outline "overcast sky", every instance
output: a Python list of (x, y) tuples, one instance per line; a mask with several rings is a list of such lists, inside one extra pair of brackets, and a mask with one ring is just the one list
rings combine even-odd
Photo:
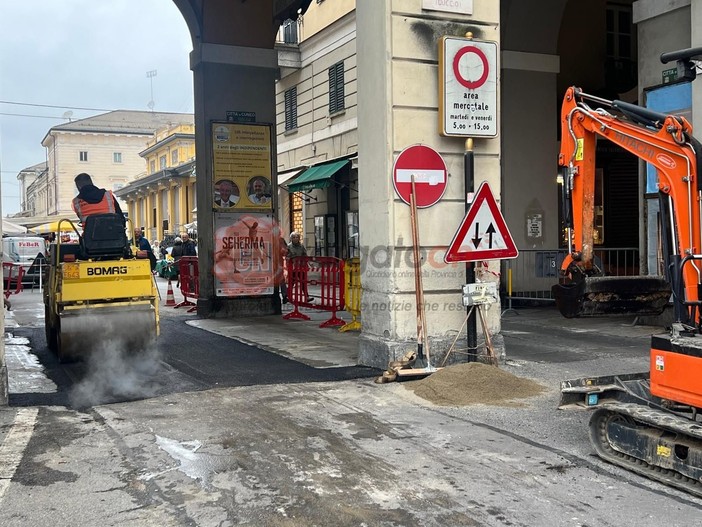
[[(185, 22), (172, 0), (0, 0), (0, 162), (3, 217), (19, 211), (19, 186), (16, 177), (20, 170), (46, 160), (46, 150), (40, 143), (51, 127), (67, 122), (66, 112), (73, 112), (71, 119), (83, 118), (118, 109), (149, 111), (152, 80), (154, 110), (168, 112), (193, 112), (192, 73), (189, 68), (189, 56), (192, 46)], [(156, 76), (149, 80), (146, 73), (157, 70)], [(92, 108), (96, 110), (82, 110), (77, 108)]]

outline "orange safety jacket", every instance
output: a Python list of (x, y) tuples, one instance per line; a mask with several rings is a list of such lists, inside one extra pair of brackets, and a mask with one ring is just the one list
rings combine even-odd
[(111, 191), (106, 190), (102, 200), (97, 203), (90, 203), (78, 197), (75, 197), (72, 202), (73, 209), (79, 217), (81, 222), (85, 223), (86, 217), (97, 214), (115, 213), (115, 204), (114, 197)]

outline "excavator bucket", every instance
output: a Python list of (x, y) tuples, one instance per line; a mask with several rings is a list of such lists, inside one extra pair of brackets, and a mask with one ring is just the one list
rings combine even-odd
[(667, 281), (660, 277), (652, 276), (627, 276), (625, 277), (588, 277), (576, 282), (552, 285), (552, 293), (558, 308), (562, 315), (567, 318), (582, 317), (591, 317), (611, 315), (631, 315), (640, 316), (661, 314), (671, 298), (671, 288)]

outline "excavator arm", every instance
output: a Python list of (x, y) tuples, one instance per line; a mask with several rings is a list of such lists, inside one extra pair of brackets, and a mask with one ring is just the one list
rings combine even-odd
[[(566, 317), (608, 314), (656, 314), (661, 312), (670, 298), (671, 286), (680, 285), (680, 296), (693, 304), (699, 300), (700, 270), (695, 262), (690, 262), (680, 274), (676, 268), (684, 257), (699, 253), (702, 243), (700, 228), (702, 187), (698, 178), (700, 145), (692, 136), (692, 126), (684, 117), (664, 114), (621, 101), (611, 101), (590, 95), (575, 87), (570, 87), (564, 97), (561, 114), (561, 145), (559, 158), (563, 179), (563, 211), (569, 246), (561, 268), (561, 281), (553, 289), (559, 309)], [(662, 217), (661, 222), (667, 276), (604, 277), (594, 260), (595, 163), (596, 141), (604, 138), (657, 168)]]
[[(590, 422), (590, 439), (598, 457), (650, 478), (702, 497), (702, 327), (700, 311), (702, 304), (702, 184), (699, 178), (702, 161), (702, 145), (693, 138), (691, 125), (682, 116), (666, 115), (620, 101), (609, 101), (585, 94), (577, 88), (570, 88), (565, 95), (561, 117), (562, 139), (559, 161), (563, 171), (563, 202), (569, 243), (568, 252), (562, 267), (562, 283), (553, 287), (561, 312), (567, 316), (577, 316), (590, 310), (606, 312), (603, 306), (635, 307), (651, 306), (661, 299), (667, 304), (672, 289), (676, 318), (668, 333), (652, 335), (649, 356), (649, 371), (644, 373), (591, 377), (561, 382), (562, 408), (574, 405), (594, 409)], [(628, 283), (609, 277), (603, 277), (593, 258), (593, 230), (595, 142), (603, 138), (620, 146), (657, 169), (662, 248), (666, 276), (660, 283), (670, 283), (670, 288), (656, 297), (656, 277), (635, 277)], [(693, 80), (702, 61), (702, 47), (662, 54), (662, 62), (677, 61), (679, 78)]]

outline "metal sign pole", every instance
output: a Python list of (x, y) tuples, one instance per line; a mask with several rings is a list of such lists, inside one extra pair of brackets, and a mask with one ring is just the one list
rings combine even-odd
[[(467, 214), (473, 199), (474, 183), (474, 163), (473, 138), (468, 138), (465, 143), (464, 164), (464, 185), (466, 197), (465, 210)], [(476, 316), (474, 310), (467, 308), (467, 315), (468, 319), (467, 328), (467, 362), (473, 362), (477, 361), (477, 325)], [(466, 262), (466, 280), (468, 284), (475, 283), (475, 270), (473, 262)]]
[(413, 251), (417, 312), (417, 325), (418, 359), (422, 361), (424, 354), (426, 357), (426, 368), (431, 369), (429, 344), (427, 338), (422, 276), (417, 216), (416, 195), (415, 178), (412, 174), (411, 179), (410, 208), (411, 216), (411, 226), (413, 242)]

